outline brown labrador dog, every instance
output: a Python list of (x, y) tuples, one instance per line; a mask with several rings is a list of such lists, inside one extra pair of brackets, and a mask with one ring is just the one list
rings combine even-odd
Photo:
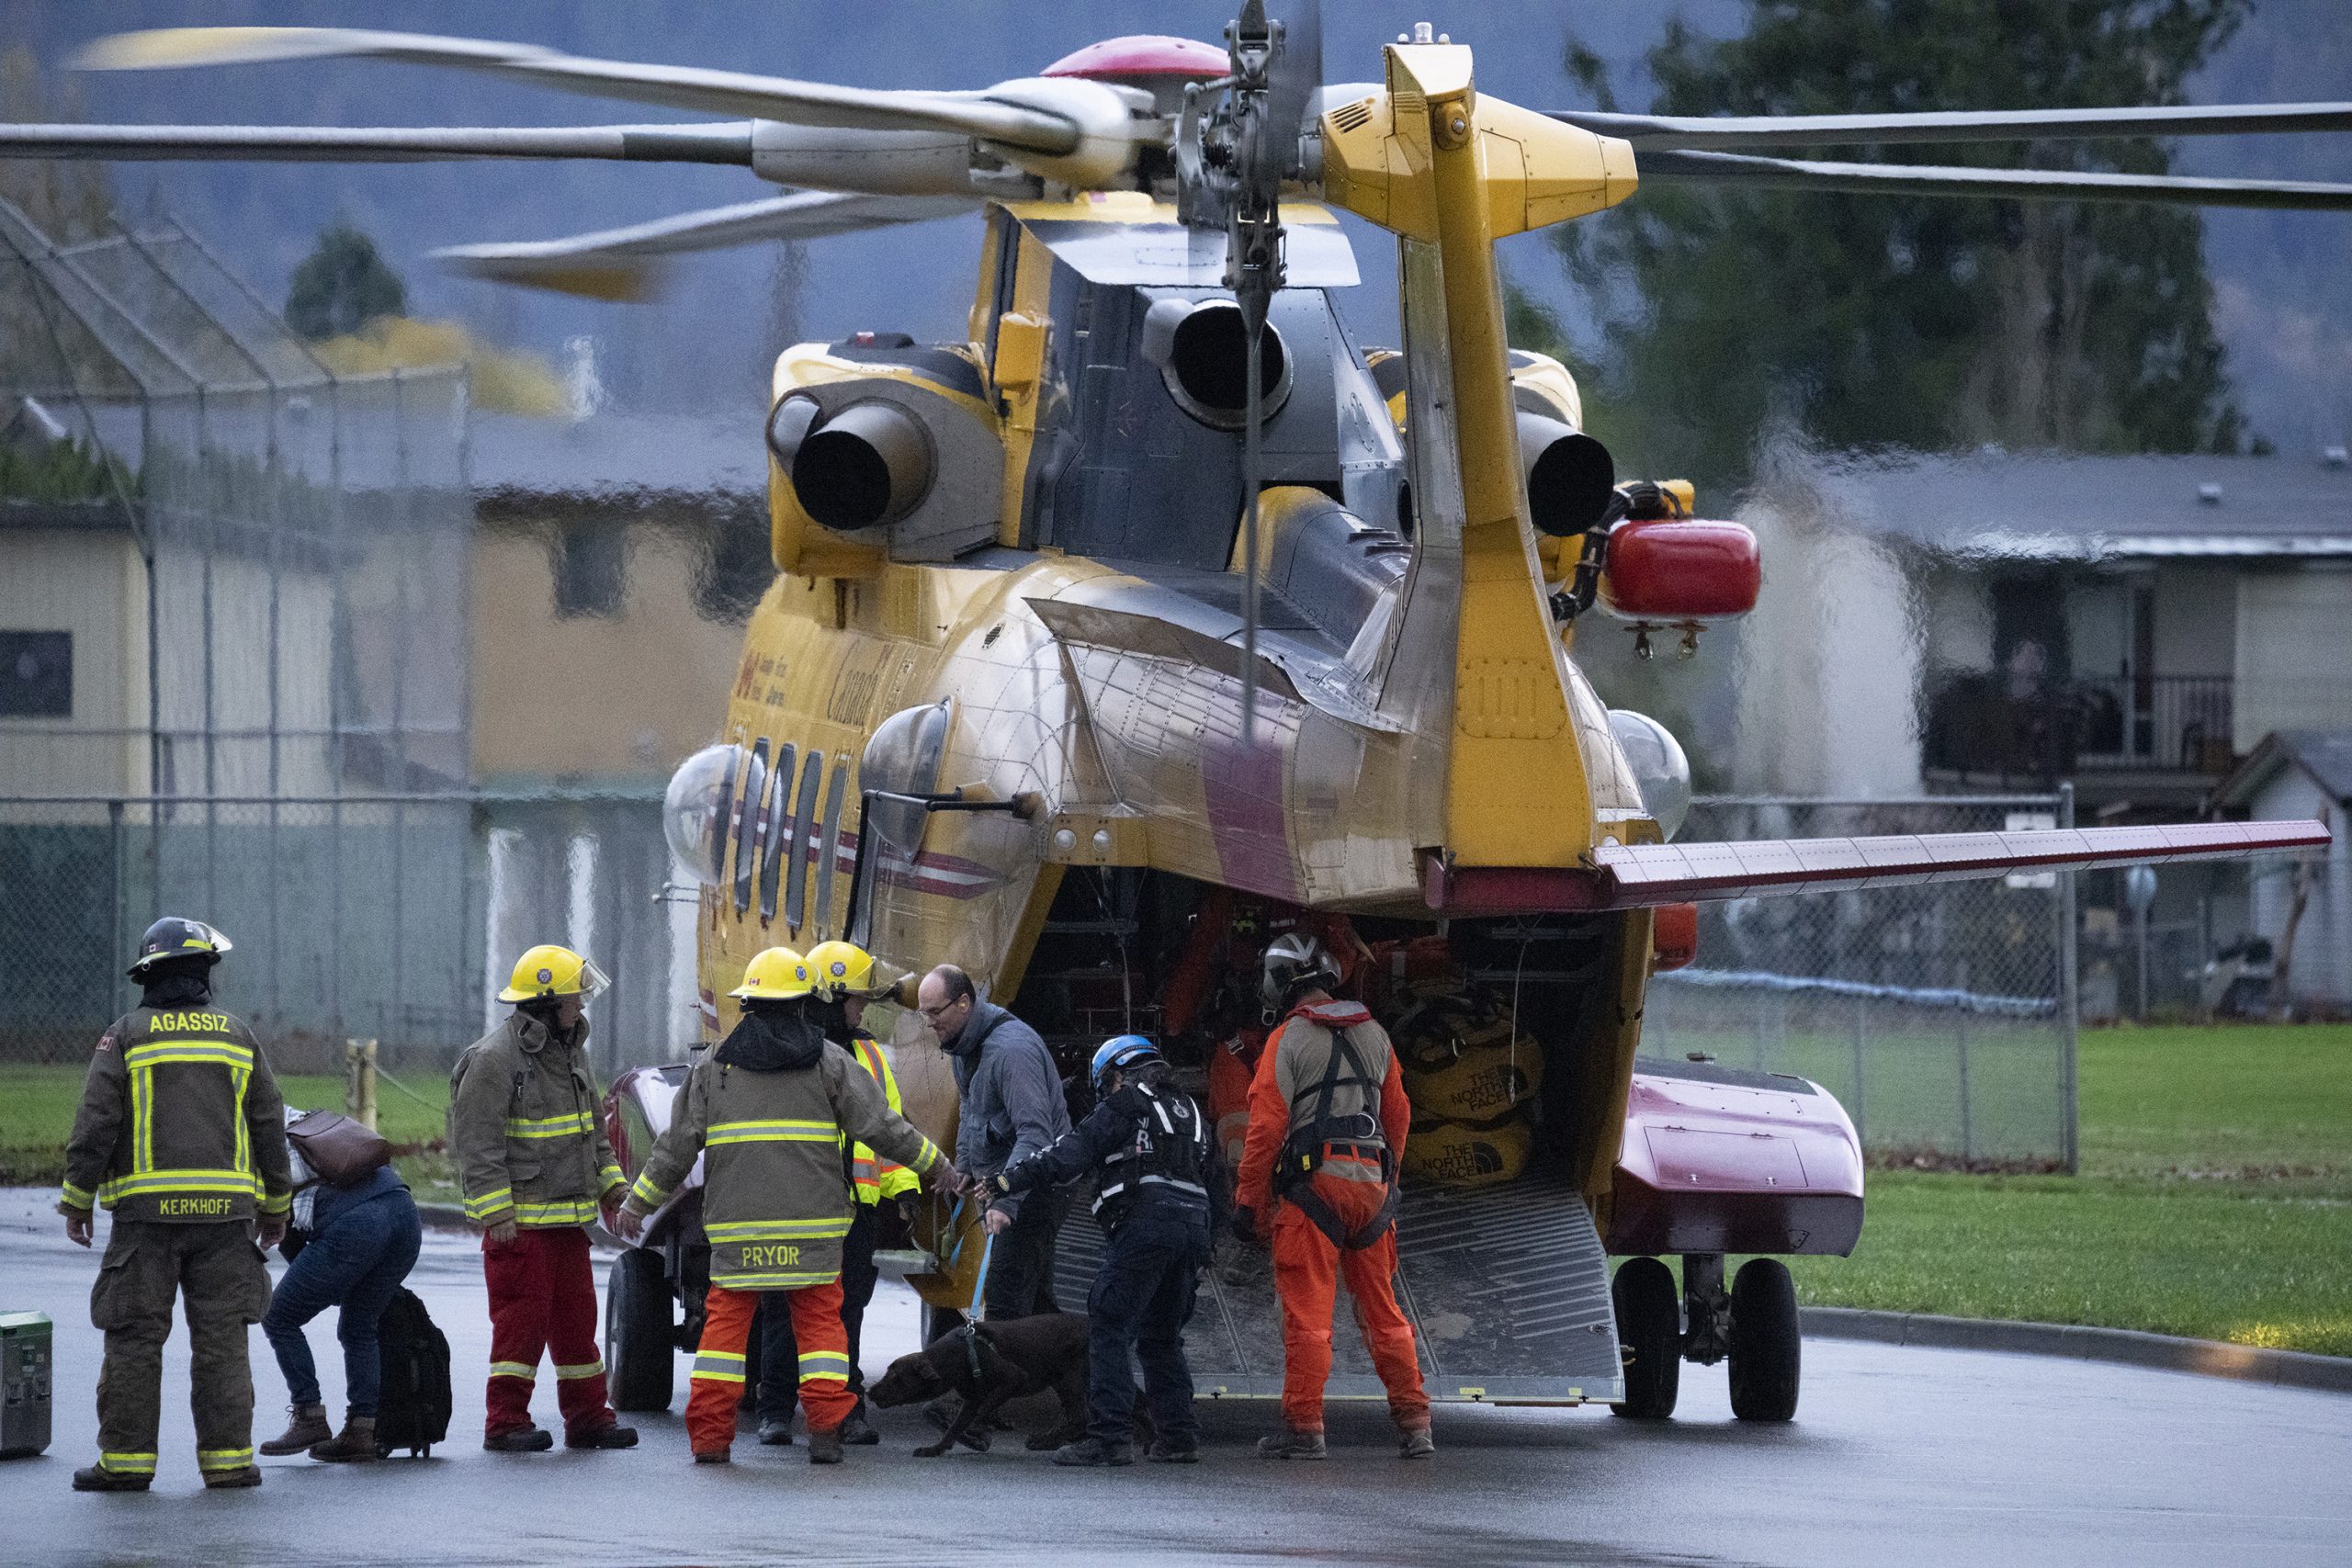
[(1088, 1322), (1084, 1314), (1050, 1313), (983, 1324), (969, 1324), (941, 1337), (925, 1348), (899, 1358), (865, 1392), (874, 1404), (887, 1409), (936, 1398), (951, 1391), (960, 1395), (960, 1408), (941, 1439), (912, 1450), (919, 1457), (939, 1457), (958, 1442), (979, 1452), (989, 1450), (988, 1420), (1010, 1400), (1051, 1390), (1058, 1400), (1062, 1422), (1054, 1431), (1028, 1438), (1026, 1446), (1033, 1450), (1054, 1449), (1085, 1435), (1088, 1392)]

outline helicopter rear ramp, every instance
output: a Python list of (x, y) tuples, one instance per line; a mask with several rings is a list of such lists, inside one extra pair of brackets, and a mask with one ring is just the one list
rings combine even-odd
[[(1437, 1401), (1561, 1404), (1622, 1400), (1623, 1386), (1607, 1258), (1583, 1199), (1564, 1181), (1531, 1174), (1501, 1186), (1468, 1192), (1408, 1189), (1398, 1224), (1398, 1302), (1414, 1325), (1427, 1393)], [(1283, 1359), (1279, 1312), (1267, 1253), (1221, 1237), (1216, 1263), (1204, 1276), (1185, 1346), (1201, 1397), (1275, 1398), (1282, 1390)], [(1090, 1193), (1075, 1201), (1061, 1232), (1053, 1282), (1057, 1303), (1068, 1310), (1083, 1310), (1104, 1247), (1100, 1229), (1086, 1212)], [(1379, 1398), (1385, 1396), (1341, 1291), (1328, 1398)]]

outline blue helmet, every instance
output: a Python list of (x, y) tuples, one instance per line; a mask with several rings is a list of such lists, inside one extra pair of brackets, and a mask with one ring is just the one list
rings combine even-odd
[(1128, 1071), (1144, 1065), (1165, 1060), (1159, 1050), (1144, 1036), (1129, 1033), (1110, 1038), (1094, 1053), (1090, 1068), (1090, 1083), (1097, 1093), (1101, 1093), (1105, 1077), (1113, 1070)]

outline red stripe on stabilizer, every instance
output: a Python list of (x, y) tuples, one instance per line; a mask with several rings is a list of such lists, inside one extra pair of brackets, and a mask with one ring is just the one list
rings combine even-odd
[(2075, 871), (2129, 864), (2235, 858), (2325, 847), (2333, 840), (2328, 828), (2318, 821), (2265, 821), (1811, 840), (1606, 846), (1594, 852), (1595, 868), (1447, 868), (1432, 858), (1424, 868), (1424, 897), (1430, 908), (1464, 915), (1630, 908), (1678, 902), (1984, 879), (2018, 871)]

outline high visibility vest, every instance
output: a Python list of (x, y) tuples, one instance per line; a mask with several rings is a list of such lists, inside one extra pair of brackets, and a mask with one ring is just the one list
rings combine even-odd
[[(874, 1150), (862, 1142), (852, 1144), (851, 1168), (854, 1194), (861, 1204), (869, 1205), (919, 1190), (919, 1179), (906, 1167), (878, 1158)], [(854, 1036), (850, 1043), (852, 1055), (880, 1085), (892, 1112), (903, 1114), (899, 1089), (888, 1059), (875, 1041), (862, 1033)]]

